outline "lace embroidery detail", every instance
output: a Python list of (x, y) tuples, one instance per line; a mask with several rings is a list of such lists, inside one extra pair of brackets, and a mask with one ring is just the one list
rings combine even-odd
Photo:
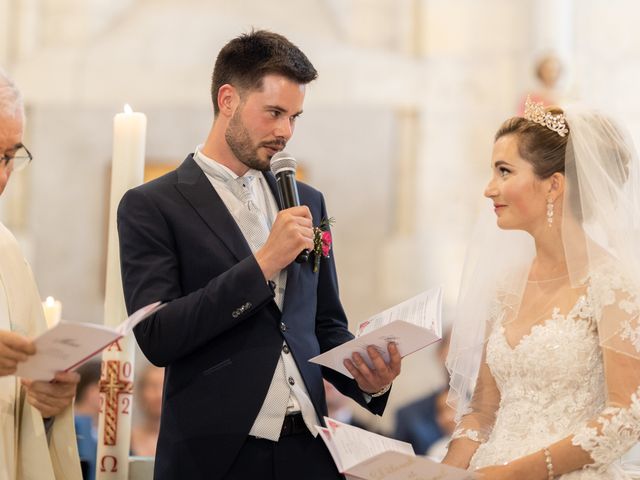
[(595, 468), (600, 472), (604, 471), (609, 464), (620, 457), (636, 443), (640, 437), (640, 402), (638, 398), (640, 388), (632, 396), (630, 408), (606, 408), (598, 418), (599, 429), (594, 426), (586, 425), (577, 432), (572, 440), (573, 445), (579, 446), (589, 453), (595, 463), (588, 467)]
[[(556, 308), (546, 322), (536, 325), (513, 349), (506, 340), (504, 324), (498, 320), (493, 323), (487, 344), (486, 360), (500, 393), (500, 401), (490, 433), (476, 451), (470, 463), (471, 469), (508, 462), (541, 449), (562, 439), (573, 436), (573, 442), (591, 454), (596, 464), (566, 475), (572, 479), (592, 479), (598, 468), (597, 478), (613, 478), (610, 472), (605, 473), (612, 461), (618, 458), (640, 438), (640, 389), (633, 397), (632, 405), (628, 408), (606, 408), (606, 386), (599, 331), (603, 307), (616, 306), (622, 316), (632, 320), (621, 318), (615, 333), (619, 338), (633, 343), (631, 350), (640, 349), (640, 326), (634, 317), (639, 311), (640, 298), (622, 277), (614, 265), (606, 265), (588, 279), (586, 292), (565, 316)], [(492, 317), (499, 320), (501, 313), (494, 313)]]
[(622, 330), (620, 334), (621, 339), (630, 341), (636, 350), (636, 351), (640, 352), (640, 325), (633, 326), (630, 320), (628, 320), (623, 322), (622, 326)]
[(483, 443), (487, 439), (482, 438), (477, 430), (460, 428), (454, 431), (451, 437), (452, 439), (463, 438), (467, 438), (471, 440), (479, 443)]

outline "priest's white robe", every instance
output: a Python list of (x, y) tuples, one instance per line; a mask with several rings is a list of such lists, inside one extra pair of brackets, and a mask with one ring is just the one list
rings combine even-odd
[[(0, 480), (82, 480), (73, 420), (73, 410), (72, 405), (54, 419), (47, 437), (41, 413), (27, 402), (25, 389), (21, 386), (19, 378), (12, 376), (0, 377)], [(14, 331), (32, 338), (47, 329), (40, 297), (31, 270), (11, 232), (0, 222), (0, 329)]]

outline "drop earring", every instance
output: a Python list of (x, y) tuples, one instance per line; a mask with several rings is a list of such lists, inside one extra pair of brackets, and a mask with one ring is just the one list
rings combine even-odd
[(548, 227), (550, 228), (552, 227), (554, 214), (554, 206), (553, 202), (550, 197), (547, 200), (547, 214), (546, 212)]

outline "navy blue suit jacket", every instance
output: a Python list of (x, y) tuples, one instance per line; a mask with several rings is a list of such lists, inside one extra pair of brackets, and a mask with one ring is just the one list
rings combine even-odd
[[(141, 349), (152, 363), (166, 368), (161, 425), (156, 457), (154, 479), (218, 479), (224, 476), (245, 440), (264, 400), (285, 339), (289, 346), (320, 419), (327, 413), (322, 380), (323, 375), (342, 392), (378, 415), (383, 412), (388, 395), (373, 399), (368, 405), (354, 380), (311, 363), (307, 360), (353, 338), (347, 327), (347, 320), (339, 299), (334, 258), (322, 259), (318, 273), (313, 273), (311, 264), (292, 263), (287, 270), (287, 285), (282, 313), (276, 306), (273, 291), (267, 283), (238, 226), (209, 181), (190, 155), (175, 171), (127, 192), (118, 207), (118, 223), (123, 284), (128, 312), (158, 300), (168, 302), (167, 306), (134, 328)], [(310, 208), (315, 224), (327, 216), (323, 197), (317, 190), (299, 183), (300, 202)], [(277, 199), (274, 176), (267, 172), (265, 176)]]

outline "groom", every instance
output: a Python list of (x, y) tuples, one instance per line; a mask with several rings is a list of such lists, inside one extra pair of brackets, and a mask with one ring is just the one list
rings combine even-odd
[(208, 138), (175, 171), (126, 193), (119, 207), (118, 218), (124, 291), (129, 312), (159, 299), (169, 304), (136, 327), (135, 333), (141, 349), (154, 364), (166, 367), (162, 415), (154, 479), (320, 479), (341, 478), (314, 428), (327, 413), (322, 376), (370, 411), (380, 415), (385, 407), (391, 382), (400, 373), (400, 358), (395, 345), (389, 344), (390, 360), (388, 365), (373, 348), (369, 353), (375, 366), (371, 370), (357, 354), (344, 362), (355, 380), (308, 362), (309, 358), (352, 339), (340, 301), (333, 257), (323, 258), (315, 274), (311, 264), (293, 261), (303, 249), (314, 250), (313, 227), (328, 217), (321, 192), (299, 183), (301, 206), (279, 211), (274, 177), (268, 172), (271, 156), (284, 148), (302, 111), (306, 85), (317, 77), (316, 70), (303, 53), (283, 36), (265, 31), (255, 31), (233, 39), (220, 51), (215, 65), (211, 90), (215, 117)]

